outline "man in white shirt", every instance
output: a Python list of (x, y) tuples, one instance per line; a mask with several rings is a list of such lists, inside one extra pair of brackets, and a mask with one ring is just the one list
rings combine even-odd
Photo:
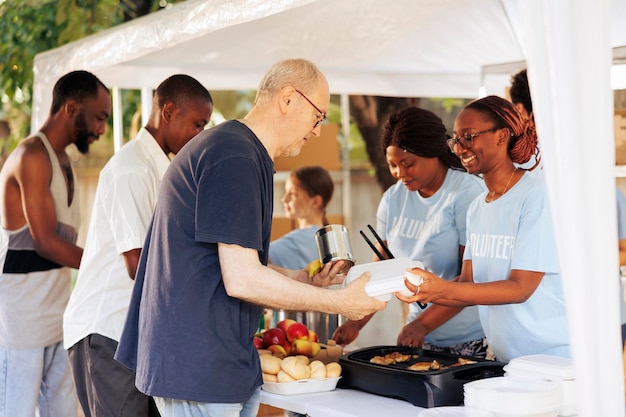
[(158, 415), (152, 399), (135, 389), (135, 376), (133, 372), (115, 360), (114, 355), (124, 324), (140, 254), (152, 217), (161, 180), (170, 162), (170, 155), (175, 154), (208, 124), (213, 110), (211, 94), (195, 78), (179, 74), (170, 77), (161, 83), (155, 91), (150, 119), (133, 140), (126, 144), (115, 154), (101, 171), (83, 256), (80, 266), (76, 284), (64, 315), (64, 347), (68, 349), (78, 396), (86, 417), (143, 417)]

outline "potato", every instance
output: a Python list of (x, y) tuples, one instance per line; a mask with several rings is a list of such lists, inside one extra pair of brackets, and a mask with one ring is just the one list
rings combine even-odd
[(300, 359), (295, 356), (288, 356), (282, 360), (281, 365), (281, 369), (285, 372), (295, 380), (306, 379), (310, 377), (310, 370), (309, 366)]
[(271, 374), (263, 373), (262, 376), (264, 382), (278, 382), (277, 375)]
[(326, 365), (326, 376), (329, 378), (335, 378), (341, 376), (341, 373), (342, 369), (340, 364), (336, 362), (331, 362), (327, 364)]
[(278, 372), (277, 377), (277, 381), (280, 383), (288, 382), (292, 382), (296, 380), (289, 375), (289, 374), (282, 370)]
[(303, 355), (295, 355), (295, 357), (306, 365), (309, 365), (310, 360), (307, 356)]
[(281, 369), (281, 364), (282, 360), (279, 358), (269, 354), (264, 354), (260, 356), (260, 362), (263, 373), (271, 374), (276, 375)]
[(308, 365), (311, 369), (311, 373), (310, 378), (319, 379), (326, 378), (326, 367), (324, 363), (318, 360), (314, 360)]

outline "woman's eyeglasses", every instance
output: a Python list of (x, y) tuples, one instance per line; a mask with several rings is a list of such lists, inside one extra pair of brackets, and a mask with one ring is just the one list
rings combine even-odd
[(461, 143), (465, 149), (469, 149), (473, 146), (473, 142), (476, 137), (482, 134), (492, 132), (499, 130), (500, 129), (495, 127), (489, 129), (473, 133), (466, 133), (460, 136), (453, 137), (447, 140), (447, 143), (450, 149), (454, 152), (457, 144)]
[(298, 93), (307, 101), (313, 106), (315, 110), (321, 114), (320, 119), (316, 121), (316, 122), (313, 127), (313, 129), (317, 128), (326, 118), (327, 117), (326, 113), (322, 111), (307, 97), (300, 91), (300, 90), (296, 89), (294, 90)]

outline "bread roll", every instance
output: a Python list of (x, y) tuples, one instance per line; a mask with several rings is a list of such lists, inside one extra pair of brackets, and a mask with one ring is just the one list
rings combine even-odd
[(309, 365), (309, 366), (311, 370), (310, 378), (319, 379), (326, 378), (326, 367), (324, 363), (318, 360), (313, 360)]
[(278, 372), (279, 373), (275, 376), (277, 377), (277, 382), (281, 383), (288, 382), (292, 382), (296, 380), (293, 378), (288, 374), (284, 371), (282, 370)]
[(288, 356), (282, 360), (281, 365), (281, 369), (291, 376), (294, 380), (305, 379), (310, 378), (310, 370), (309, 366), (300, 359), (294, 356)]
[(266, 354), (260, 355), (260, 362), (263, 373), (271, 374), (276, 375), (281, 369), (281, 364), (282, 360), (279, 358), (272, 355)]
[(340, 364), (336, 362), (331, 362), (327, 364), (326, 365), (326, 376), (329, 378), (335, 378), (341, 376), (341, 373), (342, 369)]
[(277, 375), (274, 374), (262, 373), (262, 377), (264, 382), (278, 382)]
[(303, 355), (295, 355), (295, 357), (306, 365), (309, 365), (310, 360), (309, 359), (307, 356)]

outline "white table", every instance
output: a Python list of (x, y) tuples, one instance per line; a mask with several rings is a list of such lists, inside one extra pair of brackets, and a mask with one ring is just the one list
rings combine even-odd
[(416, 406), (406, 401), (389, 398), (351, 389), (337, 389), (328, 392), (294, 395), (280, 395), (261, 390), (260, 403), (302, 414), (306, 414), (312, 417), (383, 417), (387, 416), (402, 417), (417, 417), (424, 408)]

